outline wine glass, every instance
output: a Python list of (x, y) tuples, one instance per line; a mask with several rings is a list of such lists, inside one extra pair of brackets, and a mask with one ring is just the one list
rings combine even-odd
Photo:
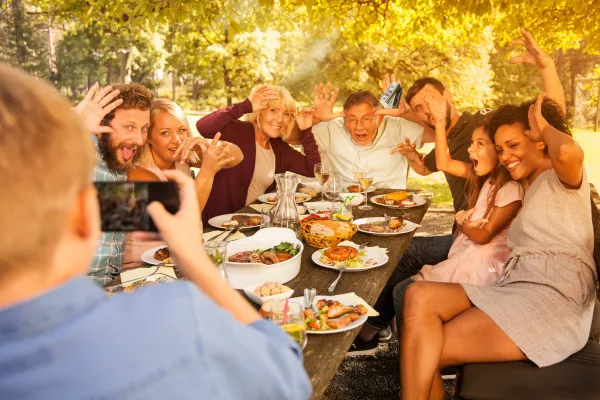
[(324, 185), (329, 179), (331, 172), (329, 165), (322, 163), (316, 163), (314, 166), (314, 173), (316, 178), (320, 184), (322, 188), (321, 193), (321, 201), (324, 201)]
[(343, 181), (340, 175), (335, 174), (331, 174), (330, 177), (324, 186), (325, 197), (330, 200), (338, 200), (339, 196), (343, 189)]
[(364, 210), (371, 210), (374, 208), (368, 204), (368, 199), (367, 190), (372, 184), (374, 179), (374, 175), (373, 170), (364, 164), (362, 164), (353, 166), (353, 171), (354, 177), (363, 191), (364, 192), (365, 200), (364, 204), (360, 205), (357, 209)]

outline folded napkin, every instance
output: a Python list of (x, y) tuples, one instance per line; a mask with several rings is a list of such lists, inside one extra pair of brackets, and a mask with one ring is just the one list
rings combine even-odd
[(153, 266), (149, 267), (144, 267), (132, 269), (124, 271), (120, 275), (123, 288), (132, 285), (136, 281), (147, 277), (152, 274), (162, 276), (161, 274), (163, 274), (173, 278), (173, 279), (177, 279), (173, 267), (161, 267), (157, 268)]
[[(368, 311), (367, 316), (372, 317), (379, 316), (379, 313), (364, 300), (353, 292), (349, 293), (331, 296), (325, 296), (329, 300), (334, 300), (339, 301), (345, 304), (353, 305), (363, 304)], [(289, 300), (303, 304), (304, 304), (304, 297), (297, 297)]]
[[(357, 248), (359, 247), (359, 245), (351, 241), (346, 240), (338, 244), (338, 246), (349, 246)], [(378, 246), (368, 246), (365, 248), (369, 249), (373, 249), (378, 250), (382, 252), (387, 254), (388, 250), (387, 248), (382, 248)]]
[[(217, 231), (205, 232), (202, 236), (204, 241), (206, 241), (216, 236), (221, 235), (223, 239), (229, 233), (224, 233), (227, 231), (219, 230), (215, 230)], [(231, 235), (227, 240), (227, 242), (236, 240), (241, 239), (246, 237), (244, 233), (243, 233), (239, 231)], [(214, 239), (217, 240), (222, 240), (220, 239)]]

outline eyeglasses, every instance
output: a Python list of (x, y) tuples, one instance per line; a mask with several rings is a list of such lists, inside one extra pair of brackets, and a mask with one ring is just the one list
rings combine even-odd
[[(363, 126), (370, 126), (374, 123), (375, 119), (375, 117), (369, 117), (365, 116), (360, 119), (360, 123), (361, 122)], [(345, 119), (346, 124), (350, 127), (356, 127), (358, 124), (359, 119), (352, 117)]]

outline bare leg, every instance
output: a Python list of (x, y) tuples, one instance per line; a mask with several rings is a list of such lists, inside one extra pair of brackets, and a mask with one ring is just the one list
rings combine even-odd
[(429, 282), (418, 282), (407, 289), (404, 311), (404, 332), (402, 344), (401, 367), (402, 399), (443, 399), (443, 387), (439, 373), (439, 369), (446, 366), (459, 365), (470, 362), (494, 362), (518, 360), (525, 360), (525, 356), (509, 337), (482, 311), (472, 306), (461, 285)]
[(430, 399), (434, 374), (438, 372), (438, 367), (443, 345), (443, 331), (442, 324), (472, 306), (461, 285), (456, 284), (429, 282), (415, 282), (406, 288), (404, 302), (400, 365), (402, 394), (402, 399)]

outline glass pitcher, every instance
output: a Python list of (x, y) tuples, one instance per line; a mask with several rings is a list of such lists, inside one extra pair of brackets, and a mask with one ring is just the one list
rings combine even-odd
[(299, 227), (299, 220), (300, 220), (295, 200), (295, 195), (297, 187), (300, 182), (300, 176), (292, 173), (283, 173), (281, 174), (276, 174), (275, 179), (277, 186), (278, 201), (271, 211), (271, 216), (272, 226), (288, 228), (297, 231)]

